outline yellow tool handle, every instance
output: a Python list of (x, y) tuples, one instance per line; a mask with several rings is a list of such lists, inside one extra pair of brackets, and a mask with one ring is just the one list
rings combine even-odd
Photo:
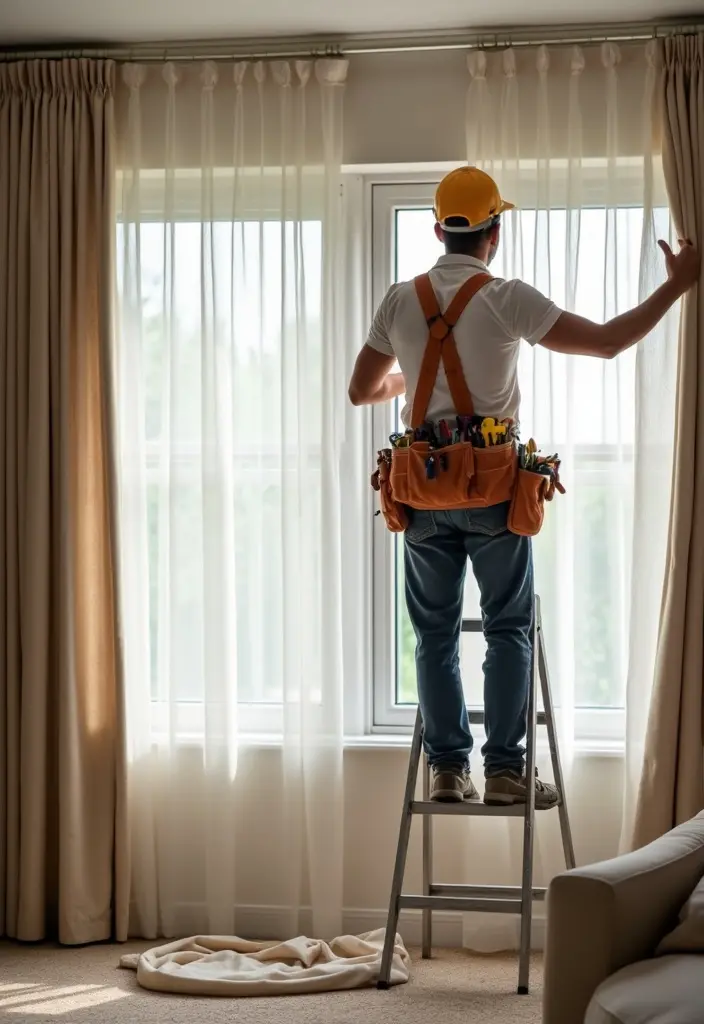
[(486, 446), (498, 443), (498, 439), (506, 434), (506, 426), (501, 423), (497, 423), (493, 417), (487, 417), (482, 421), (481, 428), (481, 432)]

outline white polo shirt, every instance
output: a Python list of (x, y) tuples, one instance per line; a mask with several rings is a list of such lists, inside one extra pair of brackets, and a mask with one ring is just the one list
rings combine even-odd
[[(476, 415), (519, 420), (520, 393), (517, 374), (520, 339), (536, 344), (545, 336), (562, 312), (555, 304), (530, 285), (518, 280), (493, 279), (482, 287), (469, 303), (455, 327), (454, 334), (466, 381), (472, 396)], [(412, 280), (391, 286), (375, 316), (367, 342), (374, 350), (396, 357), (406, 382), (406, 403), (401, 415), (404, 425), (409, 426), (414, 395), (428, 336), (428, 329)], [(473, 274), (488, 272), (482, 260), (462, 255), (444, 255), (430, 272), (430, 278), (441, 309), (445, 311), (461, 285)], [(456, 413), (441, 363), (426, 417), (430, 420), (454, 419)]]

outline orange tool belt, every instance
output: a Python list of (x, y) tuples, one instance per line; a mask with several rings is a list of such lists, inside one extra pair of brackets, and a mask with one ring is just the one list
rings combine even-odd
[[(481, 508), (510, 501), (508, 527), (514, 534), (533, 537), (542, 527), (545, 500), (552, 500), (556, 482), (544, 474), (520, 468), (515, 443), (511, 441), (480, 448), (465, 440), (438, 449), (439, 470), (431, 478), (426, 470), (432, 449), (428, 441), (414, 441), (405, 447), (384, 449), (378, 453), (377, 469), (371, 479), (373, 489), (379, 492), (381, 508), (388, 530), (403, 533), (409, 522), (407, 509), (440, 510)], [(416, 430), (424, 424), (441, 360), (457, 415), (468, 418), (474, 415), (473, 402), (464, 375), (453, 332), (458, 320), (473, 297), (492, 278), (487, 274), (474, 274), (460, 287), (445, 313), (441, 313), (428, 273), (415, 278), (414, 284), (429, 330), (411, 413), (411, 429)]]

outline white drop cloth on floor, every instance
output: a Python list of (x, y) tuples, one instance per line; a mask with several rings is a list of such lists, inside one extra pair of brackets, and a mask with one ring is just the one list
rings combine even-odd
[[(378, 929), (358, 936), (345, 935), (327, 942), (302, 936), (286, 941), (253, 942), (234, 937), (196, 936), (179, 940), (153, 948), (141, 954), (129, 954), (121, 958), (120, 967), (136, 970), (138, 983), (144, 988), (162, 992), (203, 996), (261, 996), (312, 993), (359, 988), (375, 984), (379, 976), (385, 930)], [(392, 985), (404, 983), (409, 979), (410, 957), (400, 937), (396, 934), (390, 981)]]

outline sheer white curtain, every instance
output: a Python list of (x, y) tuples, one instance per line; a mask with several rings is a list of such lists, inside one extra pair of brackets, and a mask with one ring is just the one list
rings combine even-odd
[[(339, 182), (346, 61), (124, 66), (120, 114), (118, 242), (118, 374), (121, 580), (127, 702), (132, 850), (132, 932), (148, 937), (203, 932), (337, 935), (342, 931), (342, 631), (339, 520), (340, 395), (345, 393), (343, 357), (331, 343), (340, 314), (335, 297), (341, 225)], [(280, 738), (254, 766), (247, 754), (259, 733)], [(262, 869), (254, 879), (237, 867), (241, 849)], [(271, 908), (265, 923), (256, 919), (257, 905)]]
[[(567, 493), (549, 508), (544, 529), (535, 544), (536, 573), (567, 778), (567, 798), (578, 826), (577, 849), (589, 850), (589, 827), (616, 829), (631, 818), (641, 761), (664, 573), (672, 456), (677, 316), (675, 311), (644, 343), (613, 361), (568, 358), (525, 345), (520, 368), (523, 435), (534, 436), (543, 450), (560, 451)], [(562, 307), (602, 321), (633, 306), (664, 278), (664, 264), (655, 239), (669, 236), (670, 226), (653, 123), (656, 46), (619, 48), (610, 43), (594, 48), (508, 50), (490, 55), (477, 51), (468, 56), (467, 158), (496, 177), (504, 194), (520, 208), (506, 217), (500, 254), (491, 270), (500, 276), (522, 278), (552, 297)], [(469, 823), (467, 869), (472, 882), (515, 884), (520, 877), (521, 824), (500, 820)], [(465, 919), (465, 944), (482, 950), (515, 945), (517, 921), (473, 914)], [(556, 815), (539, 816), (536, 846), (537, 885), (564, 866)], [(614, 785), (614, 776), (588, 748), (612, 748), (615, 756), (626, 740), (624, 786)], [(549, 777), (549, 756), (543, 747), (538, 758), (543, 777)], [(624, 75), (629, 88), (619, 89)]]

